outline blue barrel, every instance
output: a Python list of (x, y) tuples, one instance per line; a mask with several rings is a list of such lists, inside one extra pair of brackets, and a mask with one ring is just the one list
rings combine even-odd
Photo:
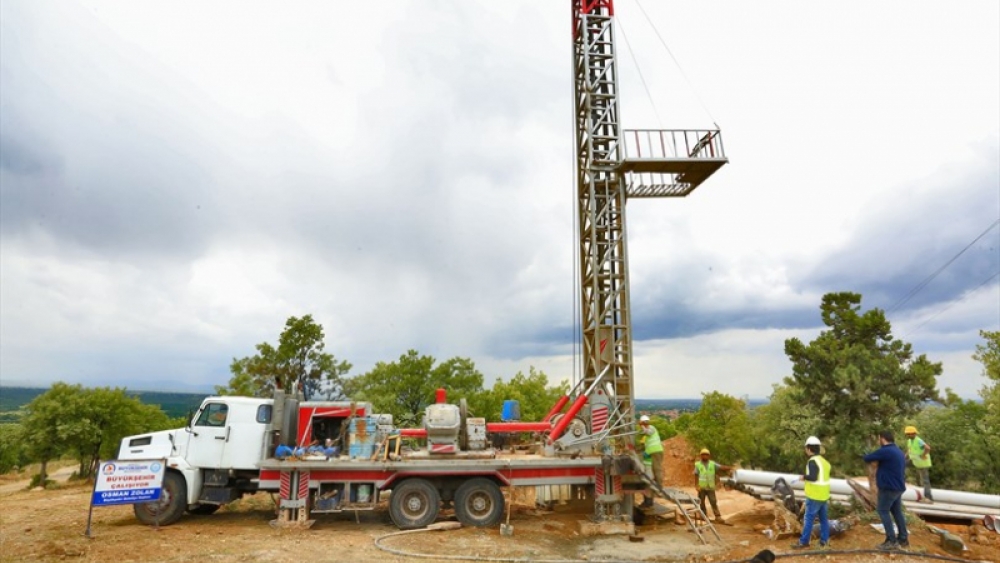
[(505, 400), (502, 407), (501, 417), (501, 421), (505, 422), (516, 421), (520, 421), (521, 419), (519, 401), (515, 400)]

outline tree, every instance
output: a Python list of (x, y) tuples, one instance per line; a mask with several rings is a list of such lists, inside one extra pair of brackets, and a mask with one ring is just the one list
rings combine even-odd
[(715, 459), (721, 463), (730, 464), (746, 458), (750, 455), (750, 447), (751, 443), (749, 421), (745, 403), (741, 400), (718, 392), (704, 393), (700, 409), (693, 414), (685, 432), (685, 436), (695, 453), (703, 447), (711, 450)]
[(545, 373), (530, 366), (528, 375), (519, 372), (507, 382), (498, 377), (491, 389), (469, 398), (470, 407), (476, 415), (484, 417), (489, 421), (500, 421), (504, 400), (515, 400), (519, 401), (521, 421), (540, 421), (544, 418), (559, 399), (569, 391), (569, 384), (565, 381), (550, 387)]
[(310, 314), (299, 318), (291, 317), (287, 320), (276, 347), (266, 342), (256, 345), (257, 354), (239, 359), (234, 358), (230, 368), (233, 375), (227, 386), (216, 386), (216, 393), (222, 395), (271, 396), (276, 387), (291, 392), (301, 389), (305, 394), (307, 399), (319, 397), (328, 400), (336, 400), (346, 398), (344, 390), (344, 377), (353, 365), (345, 361), (336, 361), (333, 355), (325, 352), (324, 334), (322, 326), (314, 321)]
[(100, 459), (111, 459), (117, 455), (120, 443), (125, 436), (168, 428), (172, 422), (158, 406), (144, 404), (137, 398), (128, 395), (124, 389), (99, 388), (86, 389), (79, 385), (70, 385), (59, 382), (37, 397), (26, 407), (27, 413), (22, 422), (22, 432), (30, 456), (42, 464), (39, 483), (46, 483), (48, 461), (72, 454), (79, 462), (78, 476), (85, 477), (91, 476)]
[(40, 463), (39, 482), (43, 487), (47, 479), (47, 462), (57, 459), (72, 447), (69, 437), (72, 433), (70, 428), (81, 408), (83, 392), (82, 386), (56, 382), (49, 390), (33, 399), (25, 408), (25, 415), (22, 420), (22, 436), (25, 442), (30, 459)]
[(824, 441), (830, 460), (843, 470), (862, 467), (859, 455), (865, 448), (874, 446), (870, 438), (882, 430), (893, 428), (901, 418), (913, 416), (927, 401), (937, 399), (936, 379), (942, 372), (941, 363), (931, 363), (924, 354), (914, 357), (911, 345), (892, 337), (890, 324), (881, 310), (875, 309), (860, 313), (861, 296), (854, 292), (829, 293), (823, 297), (821, 307), (822, 321), (828, 328), (807, 346), (795, 337), (785, 341), (785, 352), (793, 364), (793, 375), (784, 382), (791, 388), (793, 400), (806, 406), (819, 416), (818, 435), (832, 437), (832, 443)]
[[(980, 427), (991, 430), (983, 437), (983, 447), (990, 455), (995, 464), (1000, 451), (1000, 435), (996, 432), (1000, 425), (1000, 331), (987, 331), (983, 330), (979, 333), (984, 339), (986, 343), (977, 345), (973, 359), (983, 364), (983, 375), (987, 378), (987, 382), (979, 392), (983, 400), (982, 406), (984, 411)], [(989, 489), (996, 493), (1000, 488), (1000, 470), (995, 470), (992, 475), (992, 484)]]
[(962, 399), (947, 389), (943, 406), (926, 408), (910, 421), (919, 429), (921, 437), (931, 444), (933, 460), (932, 480), (936, 487), (972, 491), (977, 490), (987, 493), (1000, 491), (1000, 444), (995, 431), (986, 422), (986, 406), (980, 402)]
[(985, 344), (978, 344), (972, 358), (983, 365), (982, 375), (987, 378), (987, 382), (980, 392), (986, 412), (984, 416), (984, 423), (989, 427), (995, 429), (1000, 428), (1000, 331), (989, 331), (981, 330), (980, 334), (985, 340)]
[(801, 472), (803, 446), (807, 437), (811, 435), (822, 435), (816, 430), (820, 425), (819, 417), (808, 407), (795, 399), (792, 388), (778, 384), (773, 386), (773, 391), (767, 404), (759, 406), (750, 412), (751, 443), (750, 454), (746, 460), (751, 466), (765, 468), (772, 471), (793, 472)]
[(121, 440), (126, 436), (168, 428), (171, 422), (168, 416), (157, 405), (145, 405), (136, 397), (128, 395), (125, 389), (104, 387), (84, 390), (73, 422), (66, 427), (65, 431), (80, 464), (78, 475), (82, 477), (88, 477), (92, 475), (101, 459), (111, 459), (117, 456)]
[(348, 389), (354, 399), (371, 401), (377, 413), (393, 414), (395, 424), (400, 427), (415, 426), (421, 422), (425, 408), (434, 401), (436, 388), (445, 388), (449, 394), (449, 402), (455, 403), (462, 398), (470, 399), (483, 392), (483, 375), (475, 369), (474, 363), (468, 359), (456, 357), (434, 366), (436, 361), (433, 357), (419, 354), (414, 350), (400, 356), (398, 361), (389, 363), (378, 362), (372, 370), (349, 381)]
[(28, 460), (28, 454), (22, 434), (23, 430), (21, 424), (11, 424), (5, 423), (0, 425), (0, 474), (4, 474), (16, 468), (22, 467)]

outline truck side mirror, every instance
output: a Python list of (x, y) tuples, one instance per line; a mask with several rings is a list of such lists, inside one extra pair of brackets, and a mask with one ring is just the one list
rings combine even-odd
[(196, 436), (199, 435), (193, 431), (194, 421), (193, 417), (194, 415), (194, 410), (189, 408), (187, 418), (188, 421), (185, 427), (185, 431)]

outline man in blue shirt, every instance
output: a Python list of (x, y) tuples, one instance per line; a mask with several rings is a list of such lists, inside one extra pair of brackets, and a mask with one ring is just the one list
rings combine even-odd
[[(863, 456), (864, 462), (877, 462), (876, 483), (878, 489), (877, 510), (885, 531), (885, 541), (877, 547), (885, 551), (909, 547), (908, 536), (901, 498), (906, 488), (905, 481), (905, 457), (903, 452), (894, 442), (894, 434), (890, 431), (882, 431), (879, 436), (880, 448)], [(892, 523), (895, 522), (895, 530)]]

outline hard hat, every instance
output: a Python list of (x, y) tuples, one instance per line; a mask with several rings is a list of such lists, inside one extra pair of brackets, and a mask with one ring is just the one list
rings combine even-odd
[(710, 449), (704, 448), (700, 451), (700, 455), (711, 455), (711, 454), (709, 450)]
[(821, 442), (817, 437), (813, 436), (809, 436), (806, 441), (805, 444), (807, 446), (813, 445), (814, 446), (820, 446)]
[(650, 418), (646, 415), (642, 415), (640, 418), (640, 422), (649, 422), (650, 420)]
[(907, 426), (904, 431), (904, 434), (914, 434), (918, 433), (916, 427), (912, 426)]

